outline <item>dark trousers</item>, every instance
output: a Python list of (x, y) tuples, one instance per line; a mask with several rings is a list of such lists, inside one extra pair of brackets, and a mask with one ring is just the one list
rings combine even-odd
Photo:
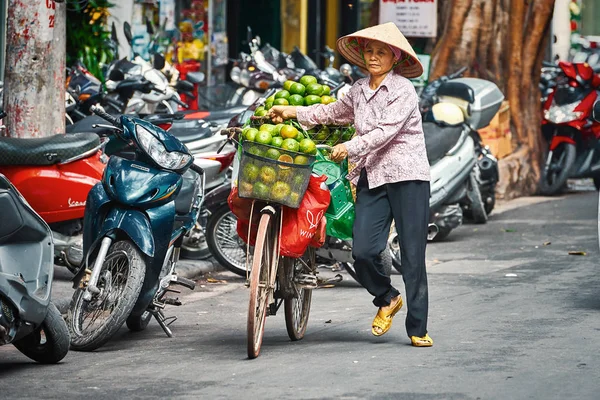
[(427, 332), (428, 302), (428, 291), (425, 259), (429, 214), (430, 183), (425, 181), (406, 181), (385, 185), (369, 190), (366, 169), (362, 169), (357, 186), (356, 215), (353, 230), (353, 249), (354, 265), (359, 281), (375, 298), (372, 302), (379, 307), (389, 305), (392, 298), (398, 295), (399, 291), (392, 286), (390, 277), (386, 274), (380, 254), (386, 249), (391, 222), (393, 217), (400, 240), (402, 275), (405, 284), (407, 309), (406, 328), (408, 336), (424, 336)]

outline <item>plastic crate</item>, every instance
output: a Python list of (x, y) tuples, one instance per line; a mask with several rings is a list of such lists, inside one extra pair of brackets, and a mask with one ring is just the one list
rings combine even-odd
[(273, 146), (260, 144), (255, 142), (245, 141), (242, 145), (239, 173), (239, 197), (248, 198), (278, 203), (293, 208), (298, 208), (306, 190), (309, 182), (313, 164), (315, 160), (315, 156), (285, 150)]

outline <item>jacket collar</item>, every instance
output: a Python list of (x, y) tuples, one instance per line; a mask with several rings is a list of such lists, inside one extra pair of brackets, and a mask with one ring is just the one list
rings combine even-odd
[(386, 92), (390, 92), (394, 84), (394, 77), (393, 79), (394, 72), (390, 71), (386, 76), (379, 86), (375, 91), (372, 91), (369, 86), (370, 75), (365, 78), (358, 81), (357, 82), (361, 87), (363, 94), (368, 101), (378, 93), (383, 87)]

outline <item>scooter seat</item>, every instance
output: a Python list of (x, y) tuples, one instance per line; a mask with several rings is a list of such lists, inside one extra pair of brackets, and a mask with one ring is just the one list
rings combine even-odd
[(51, 165), (63, 162), (100, 147), (100, 140), (96, 133), (61, 134), (40, 138), (18, 138), (0, 137), (0, 165)]
[(455, 146), (459, 139), (463, 130), (462, 125), (452, 126), (442, 126), (434, 122), (423, 122), (423, 127), (425, 139), (425, 143), (429, 162), (432, 165), (441, 158), (443, 158), (446, 153)]
[(198, 84), (204, 81), (205, 77), (205, 74), (201, 72), (188, 72), (186, 76), (186, 80), (193, 84)]
[(183, 176), (183, 183), (181, 188), (175, 200), (175, 207), (177, 215), (186, 215), (190, 213), (194, 198), (198, 195), (199, 188), (197, 174), (191, 171), (187, 171)]

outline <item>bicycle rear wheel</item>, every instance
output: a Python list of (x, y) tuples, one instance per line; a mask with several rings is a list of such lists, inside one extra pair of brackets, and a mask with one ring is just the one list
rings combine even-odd
[[(286, 326), (288, 335), (292, 341), (300, 340), (304, 337), (307, 327), (312, 297), (312, 289), (303, 288), (298, 286), (292, 280), (291, 285), (295, 292), (293, 296), (284, 300), (284, 306)], [(300, 259), (285, 258), (284, 270), (284, 274), (287, 279), (293, 280), (296, 273), (314, 273), (315, 265), (315, 249), (309, 247), (303, 257), (305, 264)]]
[(260, 353), (264, 332), (264, 326), (268, 307), (268, 303), (274, 289), (274, 281), (271, 282), (272, 273), (273, 268), (277, 268), (276, 252), (278, 244), (278, 231), (273, 222), (278, 220), (268, 213), (264, 213), (261, 217), (256, 237), (250, 280), (250, 295), (247, 324), (247, 349), (248, 357), (252, 359), (257, 357)]

